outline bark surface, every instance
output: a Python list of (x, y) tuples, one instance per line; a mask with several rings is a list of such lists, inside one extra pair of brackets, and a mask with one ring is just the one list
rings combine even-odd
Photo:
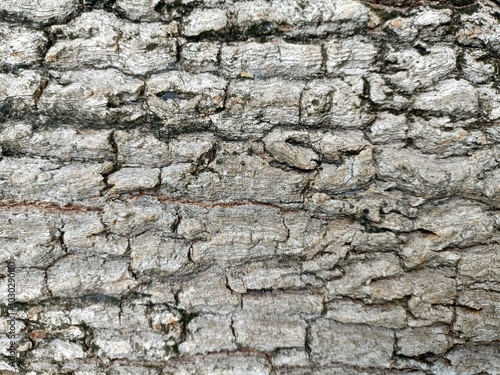
[[(493, 1), (355, 0), (198, 1), (194, 0), (1, 0), (0, 5), (0, 205), (1, 319), (3, 333), (10, 333), (7, 262), (15, 262), (17, 371), (27, 374), (126, 374), (149, 375), (186, 374), (354, 374), (471, 375), (500, 373), (500, 9)], [(0, 373), (14, 374), (6, 334), (0, 340)]]

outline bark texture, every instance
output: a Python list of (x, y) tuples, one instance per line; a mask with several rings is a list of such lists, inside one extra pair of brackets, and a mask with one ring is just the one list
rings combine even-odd
[[(0, 7), (0, 260), (2, 267), (1, 328), (8, 331), (7, 261), (16, 262), (16, 320), (18, 371), (27, 374), (115, 375), (220, 374), (367, 374), (458, 375), (500, 374), (500, 9), (494, 2), (461, 0), (440, 1), (276, 0), (269, 1), (177, 0), (1, 0)], [(0, 338), (0, 373), (10, 374), (8, 338)]]

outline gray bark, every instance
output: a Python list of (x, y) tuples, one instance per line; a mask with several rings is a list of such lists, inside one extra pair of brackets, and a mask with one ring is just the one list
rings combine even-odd
[(500, 8), (491, 1), (343, 0), (209, 1), (97, 0), (4, 0), (0, 2), (0, 214), (1, 307), (0, 373), (15, 373), (9, 362), (7, 262), (15, 262), (17, 372), (28, 374), (394, 374), (431, 375), (500, 374), (500, 64)]

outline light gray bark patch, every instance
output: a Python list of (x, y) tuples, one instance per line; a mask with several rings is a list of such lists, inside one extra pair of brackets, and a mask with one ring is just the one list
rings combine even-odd
[(0, 267), (0, 363), (1, 374), (220, 375), (473, 375), (500, 374), (500, 87), (500, 8), (497, 0), (232, 0), (0, 0)]

